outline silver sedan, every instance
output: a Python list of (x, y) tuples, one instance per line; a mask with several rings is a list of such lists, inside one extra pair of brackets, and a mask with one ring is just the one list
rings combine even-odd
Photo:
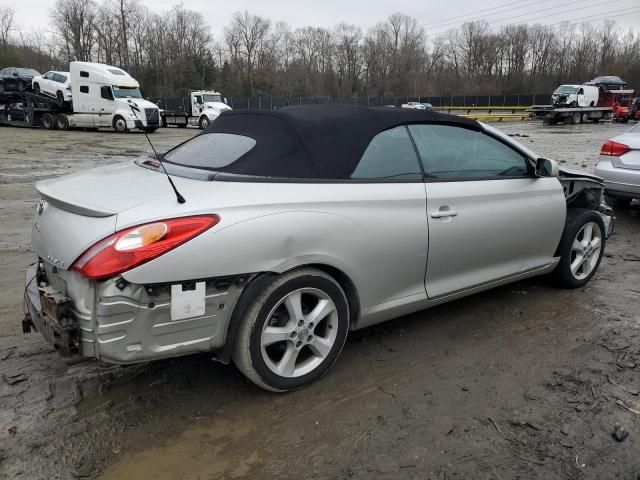
[(552, 272), (558, 284), (572, 289), (586, 284), (597, 270), (604, 248), (610, 210), (602, 202), (603, 184), (599, 178), (578, 172), (560, 171), (554, 161), (542, 158), (493, 128), (468, 119), (415, 109), (378, 109), (327, 105), (294, 107), (270, 112), (226, 111), (202, 133), (158, 157), (146, 157), (36, 184), (40, 197), (31, 240), (39, 259), (28, 271), (26, 300), (30, 315), (23, 324), (26, 331), (34, 327), (64, 356), (93, 357), (105, 362), (126, 364), (206, 351), (222, 362), (233, 361), (248, 378), (266, 390), (287, 391), (302, 387), (324, 374), (339, 356), (348, 332), (517, 280)]
[(631, 200), (640, 198), (640, 123), (624, 133), (609, 140), (602, 146), (598, 163), (595, 169), (596, 174), (604, 179), (607, 196), (614, 198), (618, 204), (628, 204)]

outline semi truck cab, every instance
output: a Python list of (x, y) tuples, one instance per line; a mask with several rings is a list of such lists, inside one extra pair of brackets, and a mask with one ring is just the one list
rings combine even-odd
[(143, 129), (149, 132), (155, 131), (160, 125), (159, 109), (156, 105), (142, 98), (138, 82), (126, 72), (119, 68), (103, 64), (84, 62), (71, 62), (70, 68), (73, 108), (75, 126), (99, 128), (104, 127), (111, 127), (120, 132), (136, 129)]

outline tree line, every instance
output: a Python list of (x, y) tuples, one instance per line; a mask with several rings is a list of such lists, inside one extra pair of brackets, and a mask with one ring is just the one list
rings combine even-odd
[(50, 33), (20, 29), (15, 24), (15, 11), (9, 7), (0, 7), (0, 66), (15, 65), (32, 67), (41, 70), (66, 69), (70, 60), (93, 61), (121, 66), (140, 81), (149, 96), (181, 95), (195, 89), (217, 89), (229, 96), (269, 95), (282, 96), (394, 96), (473, 95), (548, 92), (561, 83), (582, 83), (600, 74), (619, 75), (632, 86), (640, 87), (640, 34), (637, 30), (620, 28), (613, 21), (596, 28), (588, 23), (577, 25), (566, 22), (555, 26), (516, 24), (495, 28), (483, 20), (467, 22), (444, 33), (433, 34), (410, 15), (395, 13), (366, 31), (356, 25), (342, 22), (331, 28), (308, 26), (297, 28), (245, 11), (235, 13), (222, 32), (213, 33), (201, 13), (177, 4), (167, 12), (154, 12), (135, 0), (57, 0), (50, 12)]

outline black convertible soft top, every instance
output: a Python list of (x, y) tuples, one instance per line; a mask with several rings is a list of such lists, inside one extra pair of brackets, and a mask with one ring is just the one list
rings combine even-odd
[(426, 110), (392, 108), (388, 107), (361, 107), (337, 105), (305, 105), (266, 111), (236, 110), (223, 112), (202, 134), (215, 133), (229, 133), (247, 136), (256, 140), (256, 145), (237, 160), (218, 171), (232, 174), (288, 178), (321, 179), (349, 179), (372, 138), (382, 131), (405, 124), (426, 123), (448, 124), (481, 131), (479, 123), (473, 120)]

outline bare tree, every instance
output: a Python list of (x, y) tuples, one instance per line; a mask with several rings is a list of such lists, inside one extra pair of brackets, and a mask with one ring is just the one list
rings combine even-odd
[(15, 15), (15, 10), (8, 6), (0, 6), (0, 45), (2, 45), (3, 51), (6, 53), (8, 49), (9, 39), (10, 34), (15, 27), (14, 21)]
[(236, 12), (232, 17), (231, 24), (227, 31), (227, 36), (232, 38), (234, 46), (238, 47), (234, 53), (239, 53), (245, 57), (250, 91), (252, 95), (255, 93), (254, 84), (254, 67), (257, 53), (270, 28), (270, 21), (259, 16), (250, 14), (247, 10), (243, 12)]

